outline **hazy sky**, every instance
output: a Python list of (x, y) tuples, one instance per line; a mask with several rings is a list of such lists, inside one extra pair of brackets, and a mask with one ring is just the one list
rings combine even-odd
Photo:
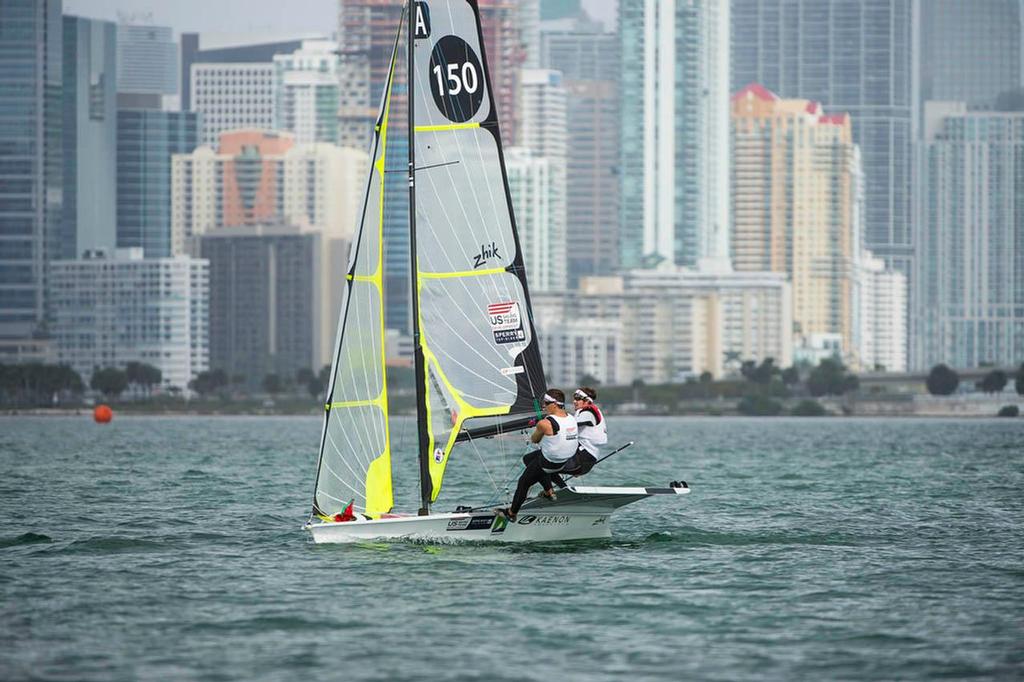
[[(265, 32), (312, 32), (330, 34), (336, 30), (337, 0), (176, 0), (172, 2), (165, 0), (64, 0), (64, 13), (75, 15), (116, 20), (119, 12), (129, 14), (151, 15), (153, 24), (172, 26), (176, 31), (205, 31), (225, 33)], [(605, 21), (610, 27), (614, 22), (616, 0), (584, 0), (584, 4), (594, 17)]]

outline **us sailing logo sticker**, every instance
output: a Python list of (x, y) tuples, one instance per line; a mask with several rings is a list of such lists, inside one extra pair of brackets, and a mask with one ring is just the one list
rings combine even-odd
[(526, 339), (519, 303), (515, 301), (507, 301), (487, 305), (487, 313), (496, 344), (524, 343)]

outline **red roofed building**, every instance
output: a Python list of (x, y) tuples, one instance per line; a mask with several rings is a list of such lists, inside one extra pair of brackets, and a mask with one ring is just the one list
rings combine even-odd
[(825, 115), (819, 103), (801, 99), (782, 99), (760, 84), (750, 84), (734, 94), (731, 101), (733, 165), (732, 176), (733, 225), (731, 251), (736, 270), (788, 272), (792, 285), (794, 325), (800, 338), (816, 334), (840, 334), (845, 360), (854, 366), (858, 364), (856, 295), (857, 267), (862, 238), (862, 185), (859, 150), (853, 142), (851, 120), (847, 114)]

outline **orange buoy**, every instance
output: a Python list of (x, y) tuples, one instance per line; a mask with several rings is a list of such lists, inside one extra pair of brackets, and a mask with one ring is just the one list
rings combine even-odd
[(95, 406), (93, 414), (95, 423), (109, 423), (112, 419), (113, 413), (110, 407), (105, 404)]

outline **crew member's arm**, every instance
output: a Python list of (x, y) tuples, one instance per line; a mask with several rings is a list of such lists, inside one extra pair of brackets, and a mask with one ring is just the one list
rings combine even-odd
[(586, 426), (596, 426), (596, 419), (593, 412), (584, 408), (578, 411), (576, 415), (577, 424), (581, 427)]
[(539, 421), (534, 431), (530, 437), (531, 442), (535, 444), (540, 443), (540, 442), (544, 436), (549, 436), (553, 435), (553, 430), (549, 419), (546, 418)]

